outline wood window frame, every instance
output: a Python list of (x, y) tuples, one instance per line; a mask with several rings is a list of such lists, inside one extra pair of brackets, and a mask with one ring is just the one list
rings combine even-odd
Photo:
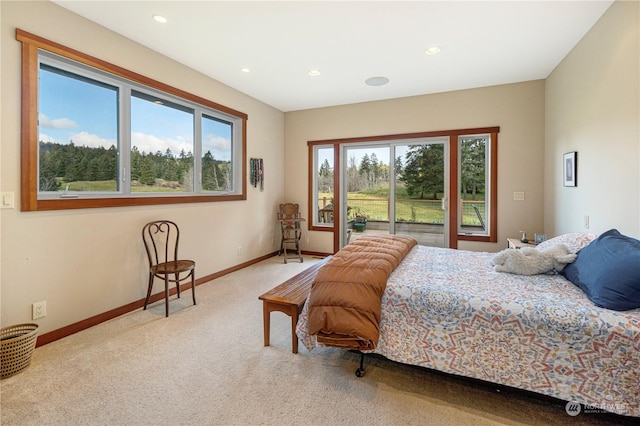
[[(490, 127), (435, 131), (338, 139), (307, 141), (309, 162), (308, 175), (308, 204), (309, 212), (313, 211), (313, 186), (315, 181), (313, 173), (314, 147), (318, 145), (334, 146), (334, 199), (339, 200), (341, 196), (341, 176), (340, 149), (342, 145), (369, 142), (391, 141), (401, 139), (413, 139), (439, 137), (449, 137), (449, 176), (449, 194), (455, 194), (455, 200), (449, 202), (449, 248), (458, 248), (458, 241), (498, 242), (497, 217), (498, 140), (499, 126)], [(490, 195), (489, 203), (490, 209), (490, 215), (488, 219), (490, 224), (488, 235), (470, 235), (459, 233), (457, 228), (459, 187), (458, 189), (459, 149), (458, 138), (463, 135), (487, 134), (491, 135), (490, 155), (489, 159)], [(333, 226), (314, 226), (310, 221), (309, 230), (315, 231), (334, 232), (334, 253), (340, 248), (340, 221), (335, 219), (340, 217), (340, 203), (334, 203), (334, 220)]]
[[(16, 39), (22, 43), (21, 148), (21, 211), (36, 211), (152, 205), (196, 203), (246, 200), (247, 186), (246, 168), (247, 158), (246, 146), (247, 114), (235, 110), (182, 90), (144, 76), (25, 31), (16, 28)], [(236, 117), (241, 120), (242, 132), (242, 158), (235, 164), (241, 167), (241, 180), (238, 194), (213, 195), (209, 194), (145, 196), (133, 195), (118, 195), (105, 197), (55, 199), (38, 199), (38, 152), (39, 148), (38, 133), (38, 50), (44, 50), (123, 78)]]

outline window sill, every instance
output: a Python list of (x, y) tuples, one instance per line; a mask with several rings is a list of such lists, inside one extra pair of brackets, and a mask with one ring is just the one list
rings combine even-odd
[(235, 195), (201, 195), (179, 196), (135, 197), (101, 198), (68, 198), (35, 200), (35, 203), (28, 200), (22, 200), (21, 211), (43, 211), (77, 209), (119, 207), (159, 205), (197, 203), (246, 200), (246, 196), (242, 194)]

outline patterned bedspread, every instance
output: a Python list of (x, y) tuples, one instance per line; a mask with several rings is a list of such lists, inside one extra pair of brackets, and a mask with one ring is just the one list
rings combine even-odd
[[(588, 299), (583, 292), (559, 275), (520, 276), (494, 272), (489, 261), (494, 254), (416, 246), (390, 276), (382, 302), (380, 341), (375, 352), (395, 361), (436, 369), (441, 371), (485, 380), (531, 391), (625, 415), (640, 417), (640, 309), (624, 312), (618, 312), (596, 307)], [(309, 350), (318, 344), (306, 333), (307, 316), (304, 309), (298, 322), (298, 336)]]

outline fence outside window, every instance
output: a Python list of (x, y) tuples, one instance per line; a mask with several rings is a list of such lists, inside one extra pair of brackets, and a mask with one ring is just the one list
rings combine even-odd
[[(436, 224), (444, 224), (444, 213), (441, 200), (430, 200), (398, 199), (396, 205), (396, 222), (412, 222)], [(349, 210), (350, 219), (358, 212), (366, 215), (369, 221), (389, 221), (389, 200), (376, 198), (348, 198), (347, 203)], [(482, 226), (486, 222), (484, 200), (460, 200), (461, 222), (462, 226)], [(319, 222), (324, 223), (333, 223), (333, 208), (328, 197), (318, 199), (318, 205), (322, 206), (319, 212)], [(478, 214), (474, 208), (474, 205), (478, 210)]]

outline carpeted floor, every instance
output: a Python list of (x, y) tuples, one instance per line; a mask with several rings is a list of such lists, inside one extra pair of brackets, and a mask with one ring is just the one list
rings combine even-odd
[(632, 424), (634, 419), (598, 413), (573, 417), (566, 414), (564, 403), (527, 393), (391, 362), (380, 357), (366, 357), (366, 376), (358, 379), (354, 374), (360, 355), (341, 350), (327, 349), (308, 351), (301, 344), (299, 354), (291, 354), (290, 318), (280, 313), (272, 313), (271, 347), (263, 347), (262, 306), (259, 295), (320, 260), (307, 256), (304, 263), (282, 264), (282, 258), (275, 257), (197, 287), (198, 306), (192, 306), (189, 291), (170, 303), (170, 318), (164, 318), (164, 302), (158, 302), (146, 311), (139, 310), (36, 349), (31, 366), (23, 372), (1, 382), (1, 425), (10, 425), (407, 425), (592, 424), (597, 425)]

